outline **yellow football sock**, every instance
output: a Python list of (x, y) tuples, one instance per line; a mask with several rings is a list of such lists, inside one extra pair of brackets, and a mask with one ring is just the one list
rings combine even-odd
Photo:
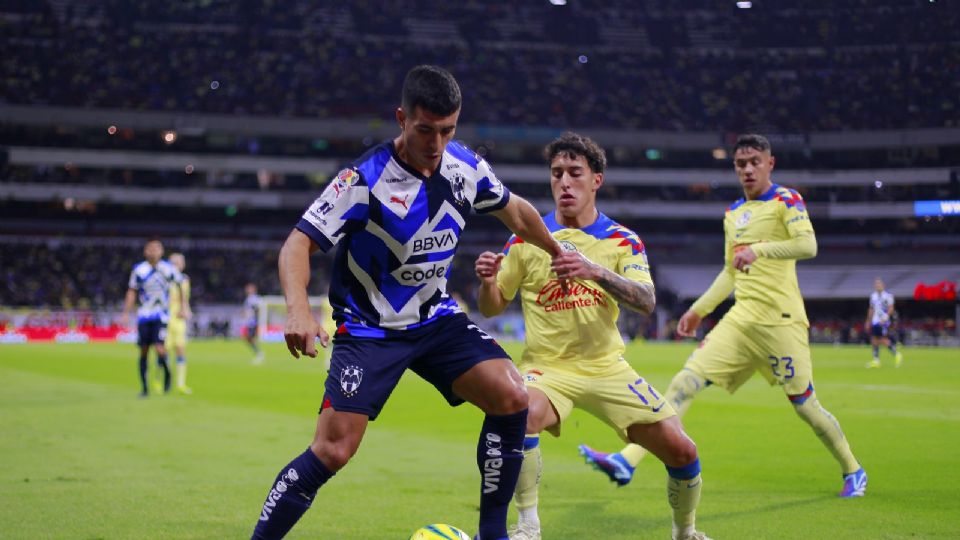
[(843, 474), (848, 474), (856, 471), (861, 467), (853, 454), (841, 428), (834, 416), (820, 405), (815, 393), (813, 393), (801, 404), (794, 403), (795, 410), (800, 417), (811, 426), (814, 432), (831, 453), (840, 465)]
[(620, 451), (620, 453), (629, 464), (633, 467), (637, 467), (640, 462), (648, 453), (642, 446), (635, 444), (629, 444)]
[(695, 520), (696, 510), (701, 496), (702, 484), (702, 476), (698, 473), (695, 477), (688, 479), (679, 479), (668, 476), (667, 487), (668, 501), (673, 511), (673, 526), (674, 530), (685, 534), (692, 531), (695, 527)]
[(673, 379), (670, 384), (666, 393), (665, 398), (674, 408), (678, 416), (682, 417), (689, 408), (692, 403), (693, 398), (706, 387), (706, 379), (700, 375), (688, 369), (682, 369)]
[(533, 435), (527, 434), (524, 443), (523, 461), (515, 492), (515, 499), (522, 521), (532, 521), (539, 523), (536, 509), (538, 501), (538, 489), (542, 472), (542, 458), (539, 443), (539, 435)]

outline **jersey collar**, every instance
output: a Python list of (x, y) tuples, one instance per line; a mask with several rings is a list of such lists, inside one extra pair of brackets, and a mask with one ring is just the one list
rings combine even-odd
[[(769, 201), (773, 199), (776, 195), (776, 190), (780, 187), (777, 183), (772, 183), (771, 187), (764, 193), (759, 197), (752, 201)], [(746, 202), (748, 202), (745, 197), (741, 197), (730, 206), (729, 210), (734, 210)]]
[[(596, 236), (607, 229), (611, 220), (601, 212), (598, 211), (597, 217), (593, 223), (585, 227), (578, 229), (589, 235)], [(558, 223), (556, 219), (556, 211), (552, 211), (543, 216), (543, 220), (549, 231), (552, 233), (569, 228)]]

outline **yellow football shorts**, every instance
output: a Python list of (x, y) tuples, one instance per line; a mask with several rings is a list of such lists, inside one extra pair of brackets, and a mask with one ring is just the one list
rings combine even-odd
[(777, 326), (745, 325), (725, 317), (707, 335), (687, 361), (685, 368), (702, 376), (712, 383), (725, 389), (732, 394), (757, 371), (772, 385), (780, 384), (788, 395), (802, 394), (812, 382), (812, 364), (809, 345), (808, 329), (802, 322)]
[(187, 324), (185, 320), (178, 317), (171, 317), (168, 323), (164, 346), (168, 351), (172, 351), (174, 347), (185, 347), (187, 343)]
[(564, 369), (523, 361), (518, 367), (527, 386), (542, 390), (558, 413), (560, 424), (548, 431), (559, 436), (560, 426), (568, 418), (574, 407), (584, 410), (614, 428), (623, 440), (627, 441), (627, 427), (636, 424), (652, 424), (676, 415), (671, 405), (663, 398), (663, 394), (645, 380), (624, 360), (615, 364), (607, 374), (586, 376)]

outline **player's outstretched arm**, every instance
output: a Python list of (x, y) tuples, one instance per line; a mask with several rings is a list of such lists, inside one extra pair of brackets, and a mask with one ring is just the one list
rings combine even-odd
[(528, 201), (517, 195), (511, 194), (509, 201), (502, 209), (492, 212), (500, 220), (515, 234), (525, 242), (535, 245), (554, 257), (563, 252), (559, 244), (550, 233), (536, 209)]
[(311, 314), (307, 290), (310, 277), (310, 255), (320, 248), (307, 235), (294, 228), (279, 253), (279, 273), (288, 311), (284, 331), (284, 336), (289, 351), (295, 358), (299, 358), (301, 353), (311, 357), (317, 357), (315, 339), (320, 336), (321, 345), (326, 347), (330, 338)]
[(503, 312), (510, 303), (504, 296), (497, 284), (497, 277), (504, 254), (486, 251), (480, 254), (475, 264), (475, 272), (480, 282), (480, 286), (478, 290), (478, 306), (481, 313), (486, 317), (493, 317)]

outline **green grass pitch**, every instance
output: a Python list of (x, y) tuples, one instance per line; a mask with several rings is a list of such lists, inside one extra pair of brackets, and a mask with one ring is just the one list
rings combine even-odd
[[(158, 396), (137, 400), (136, 351), (132, 345), (4, 345), (0, 353), (0, 538), (127, 539), (211, 539), (248, 538), (275, 472), (311, 441), (324, 375), (320, 360), (293, 360), (280, 345), (268, 346), (265, 366), (251, 366), (249, 351), (239, 342), (192, 342), (188, 348), (192, 396)], [(814, 351), (816, 387), (822, 403), (840, 419), (855, 452), (871, 476), (866, 498), (839, 501), (840, 476), (837, 465), (806, 425), (797, 418), (780, 390), (753, 378), (735, 397), (713, 388), (700, 395), (683, 422), (700, 449), (705, 484), (697, 525), (716, 539), (926, 539), (959, 537), (960, 355), (956, 349), (906, 349), (904, 367), (895, 370), (887, 353), (883, 370), (865, 370), (868, 348), (817, 347)], [(425, 382), (409, 374), (401, 383), (350, 465), (322, 489), (313, 507), (288, 536), (293, 539), (404, 539), (423, 523), (444, 522), (475, 531), (479, 481), (474, 455), (481, 414), (469, 405), (450, 409)], [(620, 448), (618, 437), (592, 417), (575, 411), (559, 440), (544, 434), (540, 512), (546, 539), (669, 539), (670, 524), (663, 467), (655, 460), (645, 459), (629, 487), (618, 488), (582, 464), (575, 447), (582, 442), (609, 449)], [(663, 391), (694, 344), (631, 344), (627, 355), (638, 371)]]

